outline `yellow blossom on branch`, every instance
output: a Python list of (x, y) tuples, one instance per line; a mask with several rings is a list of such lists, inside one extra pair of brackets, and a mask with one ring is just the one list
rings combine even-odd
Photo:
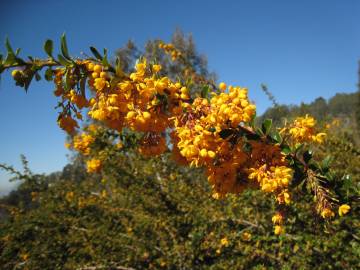
[(342, 204), (339, 208), (338, 210), (339, 216), (341, 216), (345, 215), (349, 212), (351, 208), (350, 206), (346, 204)]

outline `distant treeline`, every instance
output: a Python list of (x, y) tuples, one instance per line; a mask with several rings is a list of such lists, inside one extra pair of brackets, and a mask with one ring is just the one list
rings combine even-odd
[(342, 118), (355, 117), (355, 113), (358, 109), (359, 105), (359, 95), (356, 91), (355, 93), (338, 93), (327, 101), (327, 100), (322, 97), (319, 97), (309, 104), (303, 103), (299, 105), (278, 105), (267, 109), (263, 115), (259, 117), (259, 120), (266, 118), (272, 119), (277, 124), (281, 122), (283, 118), (292, 118), (300, 115), (304, 115), (309, 114), (315, 117), (318, 121), (326, 120), (331, 118), (338, 117)]

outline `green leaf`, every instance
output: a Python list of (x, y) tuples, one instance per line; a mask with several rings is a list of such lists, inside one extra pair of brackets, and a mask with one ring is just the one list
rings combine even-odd
[(225, 139), (234, 134), (234, 130), (232, 129), (224, 129), (220, 131), (219, 134), (222, 139)]
[(102, 60), (103, 58), (101, 54), (100, 54), (96, 48), (91, 46), (90, 49), (93, 54), (98, 60)]
[(263, 136), (264, 134), (262, 130), (263, 129), (257, 128), (256, 129), (256, 133), (260, 135), (258, 136)]
[(25, 90), (27, 91), (29, 87), (34, 76), (35, 72), (31, 72), (30, 74), (29, 72), (25, 78), (24, 85)]
[(18, 54), (19, 56), (19, 54), (21, 50), (21, 48), (17, 48), (15, 52), (16, 57)]
[(40, 73), (39, 75), (36, 71), (35, 76), (36, 81), (40, 81), (41, 79)]
[(53, 41), (49, 39), (45, 41), (44, 46), (44, 50), (50, 58), (53, 58), (52, 54), (53, 52)]
[(265, 119), (262, 125), (262, 130), (265, 135), (269, 134), (272, 124), (272, 120), (270, 119)]
[(333, 159), (331, 156), (327, 156), (322, 160), (321, 164), (322, 170), (328, 170), (331, 163)]
[(45, 72), (45, 79), (48, 81), (52, 81), (53, 77), (53, 72), (50, 66)]
[(8, 38), (6, 38), (5, 45), (5, 46), (7, 50), (8, 54), (11, 54), (15, 56), (15, 54), (11, 46)]
[(209, 93), (210, 89), (211, 88), (207, 85), (204, 85), (201, 91), (201, 97), (204, 98), (208, 98)]
[(65, 90), (69, 91), (72, 87), (72, 84), (71, 73), (67, 70), (65, 74)]
[(304, 144), (297, 144), (296, 146), (295, 153), (297, 153), (301, 151), (304, 146)]
[(256, 113), (256, 111), (252, 117), (251, 121), (250, 122), (250, 128), (251, 126), (254, 130), (255, 129), (256, 115), (257, 117)]
[(102, 64), (105, 66), (109, 66), (109, 64), (107, 56), (107, 49), (104, 49), (104, 56), (102, 60)]
[(7, 54), (6, 58), (4, 62), (5, 65), (11, 65), (15, 63), (16, 63), (16, 57), (14, 52), (11, 46), (8, 38), (6, 38), (5, 45), (5, 46), (7, 50)]
[(245, 134), (245, 137), (249, 140), (259, 140), (261, 137), (259, 134), (255, 133), (254, 134), (252, 133), (249, 133)]
[(207, 130), (210, 132), (212, 132), (212, 133), (216, 131), (216, 128), (215, 127), (211, 127)]
[(70, 64), (71, 64), (71, 62), (63, 57), (63, 56), (59, 54), (58, 57), (58, 62), (64, 66), (66, 66)]
[(272, 137), (276, 142), (281, 144), (282, 142), (282, 138), (279, 132), (277, 130), (273, 135)]
[(61, 36), (61, 51), (63, 56), (68, 59), (72, 59), (71, 58), (69, 54), (66, 40), (66, 36), (65, 33)]
[(291, 150), (289, 146), (287, 145), (283, 145), (281, 151), (283, 154), (287, 155), (291, 153)]
[(305, 163), (308, 163), (311, 159), (313, 155), (312, 151), (310, 150), (306, 151), (305, 151), (303, 155), (303, 160), (304, 158)]

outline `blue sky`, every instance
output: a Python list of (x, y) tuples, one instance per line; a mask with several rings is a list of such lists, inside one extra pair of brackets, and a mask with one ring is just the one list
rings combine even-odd
[[(149, 39), (158, 38), (168, 41), (176, 27), (181, 28), (184, 32), (193, 34), (199, 52), (207, 55), (210, 69), (218, 74), (220, 80), (230, 84), (248, 87), (251, 97), (256, 103), (261, 114), (270, 104), (260, 89), (260, 84), (265, 82), (280, 103), (297, 104), (303, 101), (308, 103), (319, 96), (328, 98), (338, 92), (356, 92), (357, 74), (357, 63), (360, 58), (360, 1), (355, 0), (339, 1), (324, 0), (310, 1), (269, 0), (257, 1), (210, 1), (104, 1), (47, 1), (43, 0), (31, 1), (0, 1), (0, 40), (5, 40), (5, 36), (9, 37), (14, 47), (22, 47), (22, 55), (44, 56), (42, 49), (43, 42), (49, 37), (57, 42), (61, 34), (66, 31), (70, 52), (77, 57), (83, 51), (88, 52), (88, 47), (94, 45), (99, 48), (108, 48), (112, 53), (131, 39), (141, 46)], [(65, 134), (56, 125), (57, 114), (54, 108), (56, 101), (52, 94), (53, 86), (45, 82), (34, 83), (27, 93), (14, 85), (8, 72), (2, 76), (0, 87), (0, 163), (9, 163), (20, 169), (19, 155), (24, 153), (30, 162), (30, 168), (39, 173), (60, 170), (67, 162), (67, 151), (64, 147)], [(0, 172), (0, 194), (9, 188), (8, 175)], [(0, 52), (5, 52), (3, 42), (0, 46)]]

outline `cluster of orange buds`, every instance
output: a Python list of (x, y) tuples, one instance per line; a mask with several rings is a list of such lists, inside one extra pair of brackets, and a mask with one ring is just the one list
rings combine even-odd
[(284, 217), (283, 213), (279, 212), (277, 212), (272, 218), (272, 222), (274, 225), (274, 232), (277, 236), (278, 235), (285, 232), (284, 227), (282, 226), (284, 222)]
[(76, 129), (77, 128), (79, 127), (77, 122), (69, 115), (65, 115), (61, 114), (59, 117), (57, 122), (58, 122), (59, 127), (66, 131), (69, 134), (74, 134)]
[(58, 68), (54, 71), (54, 75), (55, 75), (53, 80), (56, 87), (56, 89), (54, 91), (54, 95), (59, 97), (60, 96), (64, 94), (64, 89), (62, 81), (65, 70), (64, 68)]
[(172, 61), (174, 61), (180, 57), (181, 56), (181, 52), (180, 51), (176, 49), (174, 45), (170, 43), (166, 44), (161, 42), (158, 46), (165, 51), (165, 53), (171, 56)]
[[(174, 148), (193, 166), (197, 167), (202, 166), (206, 168), (208, 179), (214, 190), (214, 197), (219, 198), (224, 196), (228, 193), (239, 193), (246, 187), (247, 182), (243, 177), (241, 170), (243, 170), (248, 157), (247, 153), (242, 148), (242, 142), (233, 143), (224, 139), (220, 135), (221, 131), (228, 128), (233, 128), (250, 121), (253, 117), (255, 113), (255, 105), (251, 104), (247, 96), (247, 90), (239, 87), (230, 87), (228, 93), (223, 92), (219, 94), (214, 94), (210, 101), (204, 98), (196, 98), (191, 105), (186, 106), (184, 114), (175, 119), (175, 133), (173, 137)], [(224, 82), (220, 86), (224, 92), (224, 86)]]
[(81, 109), (85, 107), (88, 107), (88, 103), (89, 104), (87, 100), (83, 95), (78, 93), (73, 89), (71, 89), (67, 96), (67, 97), (71, 103), (75, 104), (79, 109)]
[(315, 129), (316, 121), (313, 117), (307, 115), (304, 117), (297, 117), (294, 121), (290, 126), (290, 128), (286, 128), (281, 132), (288, 131), (290, 135), (293, 139), (295, 143), (314, 142), (319, 143), (323, 143), (323, 142), (326, 137), (326, 133), (321, 132), (317, 133)]
[(87, 172), (91, 173), (95, 173), (100, 171), (102, 167), (102, 163), (101, 160), (96, 158), (91, 158), (93, 159), (89, 159), (86, 163), (87, 168)]
[(90, 153), (91, 147), (90, 149), (91, 144), (95, 141), (95, 138), (91, 135), (86, 133), (82, 133), (73, 137), (73, 145), (74, 149), (86, 156), (90, 154)]
[[(148, 65), (145, 59), (136, 64), (135, 71), (126, 78), (119, 80), (114, 84), (111, 80), (111, 76), (104, 72), (104, 67), (90, 63), (87, 66), (91, 74), (90, 87), (94, 91), (95, 96), (91, 101), (91, 107), (88, 113), (91, 118), (101, 121), (111, 128), (120, 131), (125, 127), (129, 128), (134, 131), (145, 133), (144, 138), (150, 138), (155, 144), (148, 144), (149, 150), (145, 150), (146, 144), (142, 144), (140, 151), (144, 153), (156, 155), (164, 152), (167, 148), (162, 138), (156, 143), (154, 138), (161, 138), (166, 129), (171, 127), (171, 123), (170, 118), (181, 113), (183, 109), (183, 105), (189, 100), (189, 95), (186, 88), (182, 86), (179, 82), (175, 83), (168, 78), (158, 76), (158, 72), (162, 69), (160, 65)], [(146, 133), (152, 134), (147, 137)], [(157, 145), (156, 150), (153, 145)]]
[(277, 201), (280, 203), (290, 204), (290, 195), (288, 190), (288, 186), (292, 178), (292, 173), (293, 175), (292, 169), (285, 166), (273, 166), (269, 167), (266, 163), (258, 168), (250, 168), (249, 171), (250, 173), (248, 177), (249, 179), (256, 180), (260, 187), (262, 191), (269, 193), (275, 193), (277, 196)]
[[(81, 120), (82, 116), (80, 110), (84, 108), (89, 107), (89, 102), (85, 97), (83, 92), (74, 89), (77, 83), (75, 76), (74, 69), (68, 68), (58, 68), (54, 70), (54, 78), (53, 80), (56, 87), (54, 91), (54, 95), (62, 98), (62, 104), (67, 101), (75, 106), (72, 110), (74, 111), (76, 118)], [(63, 111), (59, 118), (58, 125), (63, 129), (70, 134), (74, 134), (75, 130), (78, 126), (77, 121), (73, 117), (69, 108), (66, 110), (68, 111)], [(86, 61), (80, 61), (80, 60), (76, 62), (80, 65), (78, 66), (85, 65)], [(69, 84), (66, 86), (72, 88), (67, 90), (65, 84)]]

